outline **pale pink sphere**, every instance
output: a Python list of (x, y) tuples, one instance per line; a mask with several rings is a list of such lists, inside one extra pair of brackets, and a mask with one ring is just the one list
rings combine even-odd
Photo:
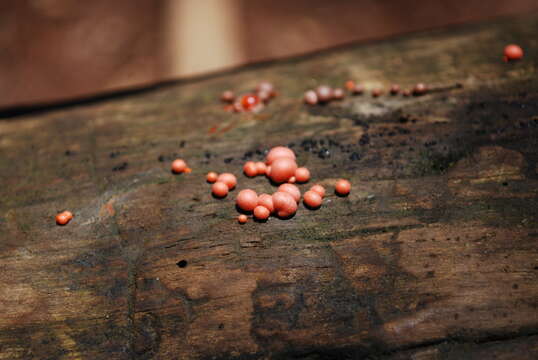
[(297, 177), (293, 176), (289, 178), (288, 183), (293, 184), (296, 182), (296, 178)]
[(295, 174), (296, 181), (300, 183), (308, 182), (310, 178), (310, 171), (305, 167), (299, 167), (301, 168), (297, 168)]
[(237, 185), (237, 181), (236, 176), (230, 173), (223, 173), (219, 175), (217, 179), (218, 182), (222, 182), (226, 184), (228, 186), (229, 190), (232, 190)]
[(338, 195), (345, 195), (349, 194), (351, 187), (351, 185), (349, 181), (344, 179), (339, 179), (336, 184), (335, 186), (335, 190)]
[(206, 178), (207, 182), (212, 183), (216, 182), (218, 177), (218, 174), (215, 172), (208, 172), (208, 175), (207, 173)]
[(297, 203), (299, 201), (301, 197), (301, 193), (299, 189), (296, 185), (286, 183), (284, 184), (283, 184), (278, 187), (278, 191), (283, 191), (289, 193), (294, 199)]
[(177, 174), (180, 173), (184, 172), (186, 170), (187, 166), (186, 162), (182, 159), (177, 159), (172, 162), (171, 167), (172, 172)]
[(244, 164), (243, 169), (243, 171), (245, 175), (249, 177), (253, 177), (257, 175), (258, 174), (258, 170), (256, 164), (252, 161), (248, 161)]
[(313, 185), (310, 189), (310, 191), (313, 191), (317, 193), (323, 198), (325, 195), (325, 189), (322, 185), (316, 184), (317, 185)]
[(306, 192), (305, 193), (303, 197), (304, 198), (304, 202), (308, 207), (313, 208), (318, 208), (322, 203), (322, 197), (316, 192), (311, 190)]
[(219, 198), (225, 197), (228, 193), (229, 189), (227, 185), (223, 182), (218, 181), (214, 183), (211, 188), (212, 189), (212, 193), (217, 197), (221, 197)]
[(247, 222), (248, 221), (248, 217), (245, 215), (244, 214), (240, 214), (238, 217), (238, 222), (241, 224), (243, 224)]
[(297, 165), (294, 159), (288, 158), (282, 157), (284, 158), (279, 158), (274, 161), (271, 166), (271, 172), (270, 176), (273, 181), (277, 183), (280, 183), (288, 181), (290, 177), (294, 176), (297, 168)]
[(339, 88), (335, 88), (333, 91), (333, 98), (337, 100), (341, 100), (342, 99), (345, 97), (345, 93), (343, 89)]
[(270, 212), (266, 207), (262, 206), (256, 206), (254, 209), (254, 210), (253, 214), (256, 219), (263, 220), (267, 219), (270, 215)]
[(256, 192), (250, 189), (244, 189), (239, 192), (236, 198), (236, 203), (239, 208), (245, 211), (252, 211), (258, 204), (258, 196)]
[(316, 92), (318, 99), (319, 102), (327, 102), (333, 99), (333, 89), (330, 87), (325, 85), (321, 85), (316, 88)]
[(262, 81), (257, 85), (256, 89), (258, 92), (262, 91), (266, 92), (271, 93), (274, 91), (274, 87), (273, 84), (267, 81)]
[(279, 146), (272, 148), (269, 152), (266, 157), (266, 163), (267, 165), (271, 165), (276, 159), (281, 158), (290, 158), (294, 160), (296, 159), (294, 152), (290, 149), (286, 147), (282, 146)]
[(297, 210), (297, 203), (291, 195), (286, 192), (278, 191), (272, 195), (274, 207), (276, 212), (279, 217), (288, 217), (294, 214)]
[(266, 207), (272, 214), (274, 211), (274, 207), (273, 203), (272, 196), (268, 194), (262, 194), (258, 196), (258, 205)]
[(265, 175), (267, 170), (267, 167), (265, 163), (260, 161), (258, 162), (255, 163), (255, 164), (257, 172), (257, 175)]
[(310, 105), (314, 105), (318, 103), (318, 97), (315, 91), (311, 90), (309, 90), (305, 92), (304, 97), (304, 102)]

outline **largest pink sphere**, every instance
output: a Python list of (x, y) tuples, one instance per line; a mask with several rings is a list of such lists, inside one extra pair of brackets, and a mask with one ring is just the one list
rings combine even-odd
[(279, 146), (272, 148), (269, 152), (266, 157), (266, 163), (267, 165), (271, 165), (276, 159), (281, 158), (290, 158), (294, 160), (296, 159), (294, 152), (290, 149), (286, 147), (282, 146)]
[(297, 168), (297, 165), (294, 159), (283, 157), (284, 158), (279, 158), (274, 161), (271, 165), (271, 172), (270, 177), (274, 182), (279, 183), (287, 182), (291, 177), (295, 175), (295, 172)]

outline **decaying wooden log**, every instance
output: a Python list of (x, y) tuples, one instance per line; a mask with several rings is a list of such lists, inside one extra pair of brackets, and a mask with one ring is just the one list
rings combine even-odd
[[(276, 63), (124, 97), (3, 120), (0, 124), (1, 199), (0, 222), (0, 359), (282, 359), (372, 358), (387, 359), (534, 359), (538, 357), (538, 166), (537, 15), (454, 28), (367, 44), (297, 60)], [(233, 192), (224, 200), (213, 199), (203, 177), (209, 170), (239, 173), (245, 159), (262, 159), (264, 149), (287, 143), (313, 174), (313, 180), (331, 187), (338, 177), (350, 178), (354, 189), (346, 199), (329, 194), (318, 211), (301, 208), (293, 219), (237, 225)], [(306, 107), (300, 100), (304, 91), (320, 83), (338, 86), (351, 77), (372, 87), (396, 82), (407, 88), (420, 81), (433, 85), (433, 92), (420, 98), (355, 96), (324, 106)], [(217, 100), (223, 89), (247, 90), (263, 79), (274, 81), (281, 95), (259, 114), (229, 114)], [(523, 46), (526, 54), (523, 61), (508, 64), (501, 61), (503, 46), (514, 41)], [(177, 155), (187, 159), (194, 172), (174, 177), (168, 166)], [(239, 186), (271, 193), (274, 189), (264, 178), (248, 179), (241, 175)], [(54, 215), (67, 208), (76, 216), (66, 227), (55, 226)]]

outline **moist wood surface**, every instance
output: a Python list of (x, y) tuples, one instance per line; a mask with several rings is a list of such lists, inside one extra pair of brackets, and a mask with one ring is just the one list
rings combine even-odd
[[(536, 359), (538, 355), (538, 84), (536, 80), (538, 15), (474, 25), (468, 25), (357, 46), (307, 58), (254, 67), (224, 75), (105, 101), (4, 119), (0, 123), (0, 359), (352, 359)], [(309, 167), (314, 181), (328, 186), (329, 193), (319, 211), (310, 211), (301, 206), (293, 219), (237, 225), (234, 198), (240, 188), (251, 187), (261, 193), (275, 190), (264, 178), (248, 179), (240, 174), (245, 159), (262, 159), (266, 148), (287, 143), (296, 151), (299, 163)], [(371, 88), (396, 82), (407, 88), (420, 81), (433, 85), (434, 91), (419, 98), (356, 96), (325, 106), (306, 107), (300, 100), (304, 91), (321, 83), (338, 86), (351, 77)], [(273, 81), (281, 95), (259, 114), (228, 114), (216, 100), (223, 90), (248, 91), (261, 79)], [(238, 188), (222, 201), (212, 198), (204, 176), (209, 171), (233, 171), (239, 178)], [(514, 41), (525, 49), (524, 61), (508, 64), (501, 61), (503, 46)], [(176, 177), (169, 172), (170, 161), (177, 156), (187, 159), (194, 172)], [(350, 178), (354, 188), (347, 198), (333, 196), (333, 184), (338, 177)], [(54, 225), (54, 214), (68, 208), (76, 216), (65, 228)]]

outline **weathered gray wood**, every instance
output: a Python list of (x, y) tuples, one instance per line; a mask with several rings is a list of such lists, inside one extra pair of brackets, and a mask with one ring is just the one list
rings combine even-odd
[[(0, 205), (0, 359), (46, 358), (103, 359), (309, 358), (458, 359), (536, 359), (538, 323), (538, 214), (538, 85), (536, 81), (538, 16), (533, 16), (460, 27), (359, 46), (301, 60), (283, 62), (113, 100), (0, 121)], [(288, 142), (297, 151), (298, 161), (311, 169), (314, 181), (331, 187), (338, 176), (351, 179), (354, 189), (348, 198), (338, 198), (330, 192), (319, 211), (300, 208), (294, 219), (237, 225), (232, 192), (225, 201), (211, 198), (204, 176), (208, 170), (239, 172), (245, 159), (263, 158), (255, 151)], [(350, 97), (327, 106), (307, 107), (300, 102), (303, 91), (320, 83), (338, 86), (351, 77), (371, 87), (397, 82), (407, 88), (420, 80), (433, 85), (434, 92), (422, 97)], [(281, 95), (260, 114), (228, 114), (216, 100), (223, 89), (248, 90), (263, 78), (275, 82)], [(527, 51), (523, 62), (507, 64), (501, 61), (503, 46), (516, 41)], [(178, 154), (194, 168), (190, 175), (172, 176), (168, 164)], [(239, 189), (249, 186), (268, 193), (274, 189), (265, 179), (240, 177)], [(54, 215), (63, 208), (73, 211), (76, 218), (66, 227), (55, 226)], [(175, 265), (180, 260), (187, 260), (185, 268)]]

